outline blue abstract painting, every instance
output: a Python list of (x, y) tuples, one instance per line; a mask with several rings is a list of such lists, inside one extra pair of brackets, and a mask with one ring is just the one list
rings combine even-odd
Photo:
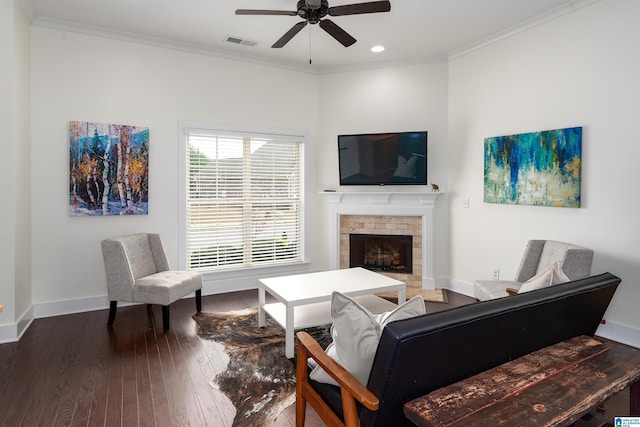
[(582, 127), (567, 128), (522, 134), (484, 138), (484, 202), (491, 203), (568, 207), (580, 208), (581, 183)]

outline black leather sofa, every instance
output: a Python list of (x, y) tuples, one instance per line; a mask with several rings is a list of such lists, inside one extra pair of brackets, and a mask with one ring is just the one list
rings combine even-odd
[[(550, 345), (575, 336), (594, 334), (621, 280), (613, 274), (603, 274), (535, 291), (472, 304), (388, 324), (383, 331), (366, 388), (378, 399), (377, 410), (371, 410), (359, 404), (357, 410), (360, 426), (392, 426), (413, 425), (403, 416), (403, 404), (422, 395)], [(329, 410), (317, 407), (325, 404), (342, 419), (343, 415), (340, 388), (308, 380), (301, 365), (299, 365), (297, 399), (309, 401), (319, 413)], [(297, 416), (304, 418), (304, 412), (299, 404)], [(301, 354), (314, 353), (319, 348), (306, 350)], [(310, 386), (305, 393), (304, 381)]]

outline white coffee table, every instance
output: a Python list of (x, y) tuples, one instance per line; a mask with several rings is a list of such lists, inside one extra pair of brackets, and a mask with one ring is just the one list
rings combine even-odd
[[(326, 271), (314, 273), (259, 279), (259, 327), (265, 327), (265, 313), (269, 314), (273, 319), (285, 329), (285, 342), (286, 358), (294, 357), (294, 331), (298, 329), (323, 325), (331, 323), (330, 308), (331, 295), (334, 290), (353, 297), (371, 312), (376, 314), (391, 310), (397, 305), (372, 294), (381, 292), (398, 291), (398, 305), (406, 301), (406, 287), (405, 283), (363, 268), (357, 267), (348, 269)], [(266, 292), (273, 296), (279, 302), (266, 304)]]

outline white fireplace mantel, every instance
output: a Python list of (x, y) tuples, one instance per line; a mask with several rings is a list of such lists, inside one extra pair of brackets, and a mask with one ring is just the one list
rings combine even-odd
[(340, 265), (340, 215), (362, 215), (405, 216), (419, 216), (422, 220), (423, 249), (422, 254), (422, 289), (435, 289), (434, 264), (434, 218), (433, 211), (436, 200), (441, 193), (437, 192), (338, 192), (326, 191), (320, 193), (328, 198), (330, 215), (329, 224), (330, 239), (329, 244), (329, 263), (331, 269), (338, 269)]
[(401, 203), (405, 204), (434, 206), (436, 198), (443, 193), (437, 192), (336, 192), (326, 191), (320, 193), (326, 196), (331, 204), (347, 204), (351, 203), (366, 204), (375, 204), (380, 205), (391, 204), (395, 205)]

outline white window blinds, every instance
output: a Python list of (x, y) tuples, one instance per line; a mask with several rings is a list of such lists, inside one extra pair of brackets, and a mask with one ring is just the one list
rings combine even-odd
[(186, 251), (188, 268), (198, 270), (223, 270), (246, 267), (294, 263), (303, 261), (303, 157), (303, 138), (273, 135), (211, 134), (207, 132), (187, 131)]

